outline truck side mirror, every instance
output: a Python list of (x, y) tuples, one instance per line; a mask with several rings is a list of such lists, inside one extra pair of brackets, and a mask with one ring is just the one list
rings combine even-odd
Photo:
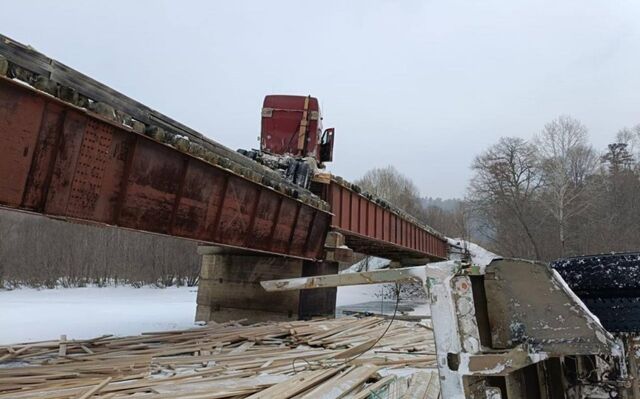
[(327, 128), (324, 132), (321, 138), (320, 145), (320, 163), (327, 162), (331, 162), (333, 158), (333, 151), (335, 128)]

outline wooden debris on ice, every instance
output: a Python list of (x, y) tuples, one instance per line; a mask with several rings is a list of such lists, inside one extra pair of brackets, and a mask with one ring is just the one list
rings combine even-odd
[(57, 340), (0, 346), (0, 399), (58, 399), (121, 398), (142, 399), (178, 398), (185, 399), (245, 398), (255, 399), (278, 398), (439, 398), (439, 388), (432, 330), (414, 322), (394, 321), (384, 336), (390, 321), (375, 317), (358, 318), (346, 317), (337, 319), (267, 323), (245, 326), (237, 322), (210, 325), (187, 330), (146, 333), (138, 336), (122, 337), (103, 336), (91, 339), (75, 340), (62, 336)]

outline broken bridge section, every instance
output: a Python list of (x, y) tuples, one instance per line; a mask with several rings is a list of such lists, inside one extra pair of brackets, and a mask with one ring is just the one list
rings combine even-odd
[(311, 260), (322, 259), (325, 239), (329, 229), (330, 213), (239, 175), (228, 169), (210, 163), (138, 133), (121, 124), (106, 119), (13, 80), (0, 77), (0, 205), (67, 219), (115, 226), (191, 239), (224, 246)]

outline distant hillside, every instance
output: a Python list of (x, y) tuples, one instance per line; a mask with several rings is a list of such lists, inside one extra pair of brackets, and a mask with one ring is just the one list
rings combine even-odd
[[(445, 213), (455, 213), (459, 206), (463, 203), (462, 199), (455, 198), (443, 199), (439, 197), (435, 198), (431, 197), (422, 197), (421, 200), (422, 205), (426, 208), (436, 208)], [(477, 215), (466, 220), (468, 230), (467, 233), (469, 236), (464, 238), (480, 244), (485, 244), (486, 234), (481, 227), (486, 223), (479, 219)], [(439, 219), (426, 221), (433, 227), (438, 229), (445, 234), (455, 234), (448, 229), (446, 223), (450, 223), (455, 219), (448, 219), (446, 218), (442, 220)], [(430, 213), (431, 217), (434, 217), (434, 213)]]
[(456, 198), (444, 199), (439, 197), (435, 198), (429, 197), (422, 197), (421, 200), (424, 207), (428, 207), (433, 206), (441, 209), (447, 211), (454, 211), (457, 207), (462, 201), (462, 200)]

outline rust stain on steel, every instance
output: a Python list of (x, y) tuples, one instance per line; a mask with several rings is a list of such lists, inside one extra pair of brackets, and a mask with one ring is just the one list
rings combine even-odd
[(0, 78), (0, 205), (67, 218), (114, 225), (156, 233), (167, 234), (206, 242), (307, 259), (322, 259), (325, 236), (329, 229), (331, 214), (303, 203), (224, 169), (201, 160), (30, 88), (5, 78)]
[(324, 192), (325, 199), (330, 203), (333, 214), (331, 228), (345, 235), (346, 245), (356, 251), (391, 259), (414, 258), (445, 259), (447, 255), (447, 243), (443, 238), (419, 225), (408, 220), (370, 200), (366, 197), (332, 180)]

